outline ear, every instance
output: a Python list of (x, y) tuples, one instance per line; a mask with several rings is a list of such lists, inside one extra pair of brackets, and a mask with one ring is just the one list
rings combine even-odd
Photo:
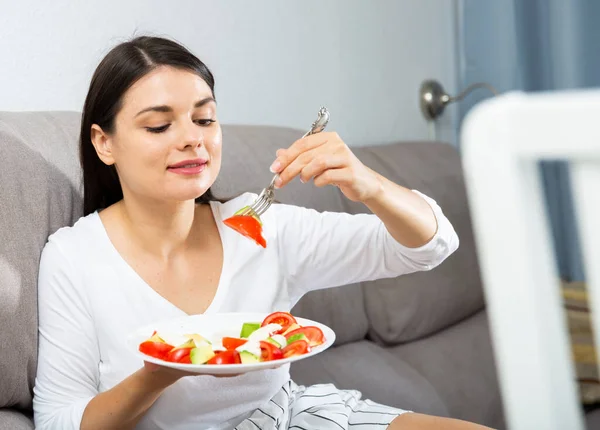
[(91, 140), (99, 158), (107, 165), (113, 165), (115, 162), (112, 152), (112, 138), (108, 134), (103, 131), (101, 127), (94, 123), (91, 128)]

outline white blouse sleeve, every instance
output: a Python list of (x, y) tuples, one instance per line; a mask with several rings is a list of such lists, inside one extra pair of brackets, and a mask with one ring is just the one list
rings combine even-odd
[(295, 301), (308, 291), (338, 286), (363, 281), (394, 277), (413, 272), (433, 269), (441, 263), (458, 248), (459, 240), (454, 228), (433, 199), (415, 191), (426, 200), (433, 210), (437, 221), (437, 230), (433, 238), (426, 244), (417, 248), (409, 248), (401, 244), (390, 235), (382, 221), (373, 214), (351, 214), (326, 212), (321, 213), (311, 209), (285, 205), (274, 205), (272, 209), (277, 212), (273, 214), (278, 224), (277, 235), (281, 269), (290, 289), (291, 299)]
[(88, 403), (98, 392), (99, 370), (99, 350), (89, 304), (80, 283), (75, 269), (64, 255), (59, 245), (50, 238), (42, 253), (38, 281), (39, 339), (38, 365), (33, 399), (35, 425), (36, 429), (79, 429), (83, 413)]

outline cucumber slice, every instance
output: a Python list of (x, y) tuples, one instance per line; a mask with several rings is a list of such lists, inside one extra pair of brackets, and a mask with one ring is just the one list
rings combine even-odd
[(287, 345), (287, 341), (285, 337), (285, 336), (279, 334), (275, 334), (270, 337), (266, 340), (273, 344), (279, 348), (283, 348)]
[(266, 342), (268, 342), (274, 345), (279, 348), (282, 348), (282, 345), (277, 342), (276, 340), (271, 337), (270, 337), (266, 339)]
[(247, 351), (244, 350), (239, 353), (242, 364), (246, 364), (257, 363), (260, 361), (259, 357)]
[(210, 360), (215, 355), (211, 346), (206, 344), (201, 345), (201, 346), (194, 348), (190, 351), (190, 359), (193, 364), (203, 364)]
[(244, 323), (241, 330), (240, 337), (241, 338), (248, 338), (253, 332), (257, 330), (261, 327), (261, 323)]
[(294, 342), (299, 340), (303, 340), (307, 342), (308, 343), (310, 343), (308, 338), (302, 333), (298, 333), (291, 336), (287, 339), (287, 343), (288, 345)]

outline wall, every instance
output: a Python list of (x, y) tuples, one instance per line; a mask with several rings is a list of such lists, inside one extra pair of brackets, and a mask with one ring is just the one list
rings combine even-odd
[[(331, 126), (351, 144), (370, 144), (405, 139), (427, 139), (435, 136), (419, 112), (417, 92), (422, 79), (438, 78), (453, 93), (456, 87), (454, 21), (454, 2), (446, 0), (306, 0), (299, 2), (229, 0), (225, 2), (198, 0), (161, 1), (155, 0), (114, 0), (79, 2), (66, 0), (41, 1), (25, 0), (18, 1), (0, 0), (0, 110), (80, 110), (94, 67), (111, 46), (136, 34), (168, 35), (185, 44), (211, 67), (216, 77), (220, 119), (224, 123), (274, 124), (308, 129), (320, 105), (328, 106), (332, 116)], [(454, 140), (451, 110), (438, 123), (438, 138)]]

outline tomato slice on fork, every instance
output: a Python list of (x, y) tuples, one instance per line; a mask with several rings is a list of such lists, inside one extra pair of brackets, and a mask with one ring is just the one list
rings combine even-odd
[(262, 225), (258, 219), (249, 215), (234, 215), (224, 220), (224, 224), (238, 232), (244, 236), (251, 239), (264, 248), (266, 248), (266, 241), (262, 235)]

